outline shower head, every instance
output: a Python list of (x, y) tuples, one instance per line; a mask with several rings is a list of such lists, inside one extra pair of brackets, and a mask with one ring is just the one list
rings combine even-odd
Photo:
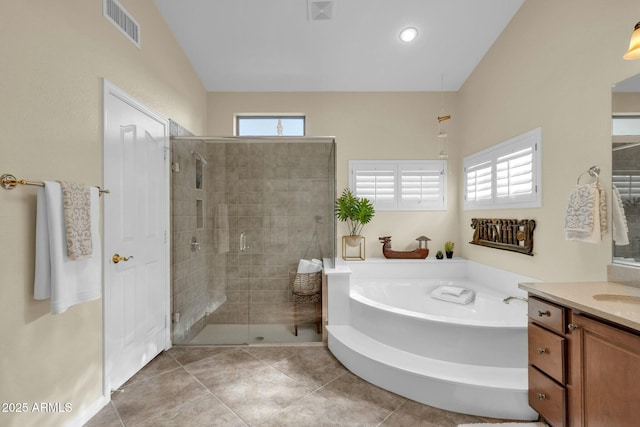
[(199, 160), (204, 164), (206, 165), (207, 163), (207, 161), (204, 156), (199, 153), (194, 151), (192, 154), (193, 158), (197, 160)]

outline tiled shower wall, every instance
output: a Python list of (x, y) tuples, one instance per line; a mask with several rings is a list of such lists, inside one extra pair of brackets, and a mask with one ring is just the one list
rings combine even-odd
[[(214, 228), (216, 212), (220, 212), (218, 205), (225, 205), (228, 213), (228, 253), (215, 248), (212, 256), (216, 264), (225, 268), (216, 268), (212, 273), (215, 288), (225, 288), (226, 302), (209, 316), (209, 323), (241, 324), (292, 323), (292, 296), (289, 281), (289, 271), (296, 268), (300, 258), (319, 258), (333, 256), (334, 239), (333, 190), (335, 173), (334, 144), (327, 142), (238, 142), (208, 144), (208, 158), (215, 164), (209, 174), (210, 186), (207, 194), (209, 227)], [(244, 252), (240, 248), (240, 233), (245, 233), (247, 248)], [(217, 238), (226, 233), (218, 231)]]
[[(206, 156), (207, 144), (201, 141), (171, 141), (171, 155), (172, 171), (171, 175), (172, 231), (171, 251), (172, 257), (172, 292), (173, 336), (174, 344), (186, 343), (206, 325), (206, 314), (212, 310), (213, 301), (209, 291), (212, 264), (208, 262), (207, 255), (211, 252), (212, 239), (208, 236), (208, 232), (203, 223), (199, 228), (197, 207), (200, 200), (204, 205), (206, 196), (205, 189), (196, 189), (196, 163), (192, 153), (197, 152)], [(188, 132), (175, 123), (171, 121), (171, 136), (191, 136)], [(199, 245), (192, 246), (191, 242), (194, 237)]]
[[(208, 142), (193, 140), (189, 141), (172, 141), (172, 164), (180, 169), (172, 173), (172, 313), (179, 313), (179, 319), (173, 321), (173, 339), (176, 344), (187, 343), (209, 323), (241, 324), (292, 323), (292, 297), (289, 281), (289, 271), (295, 269), (300, 258), (333, 257), (334, 243), (335, 154), (333, 142)], [(193, 152), (201, 153), (208, 160), (202, 171), (202, 189), (196, 188), (196, 163)], [(171, 122), (173, 136), (190, 136), (186, 130)], [(240, 235), (245, 232), (247, 249), (240, 249)], [(195, 236), (200, 248), (193, 248), (191, 242)], [(199, 225), (198, 210), (200, 204), (203, 210)], [(314, 322), (313, 310), (306, 321)]]

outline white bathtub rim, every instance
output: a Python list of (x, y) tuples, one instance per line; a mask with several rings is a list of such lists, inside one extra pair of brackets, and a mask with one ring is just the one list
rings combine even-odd
[[(486, 287), (482, 284), (467, 280), (434, 279), (400, 279), (396, 282), (389, 283), (387, 279), (352, 278), (349, 293), (350, 298), (364, 304), (386, 312), (422, 320), (468, 327), (527, 328), (527, 310), (525, 301), (513, 300), (508, 307), (502, 300), (509, 295), (502, 291)], [(456, 310), (474, 310), (477, 300), (487, 300), (497, 305), (498, 310), (504, 309), (506, 317), (501, 317), (497, 319), (484, 319), (472, 314), (468, 317), (461, 317), (453, 315), (444, 315), (440, 313), (416, 311), (413, 307), (404, 307), (376, 299), (366, 295), (367, 287), (377, 287), (383, 285), (416, 287), (425, 291), (420, 297), (426, 298), (430, 304), (435, 304), (444, 308), (448, 306)], [(457, 286), (473, 290), (476, 294), (474, 301), (468, 304), (459, 304), (438, 300), (430, 296), (431, 291), (441, 285)], [(513, 313), (516, 309), (520, 313)]]
[[(527, 329), (527, 316), (526, 312), (523, 313), (522, 324), (514, 324), (513, 322), (499, 321), (480, 321), (473, 319), (468, 319), (422, 313), (392, 306), (375, 301), (368, 298), (357, 293), (351, 293), (350, 297), (359, 302), (381, 310), (401, 316), (410, 318), (439, 323), (443, 323), (468, 327), (486, 328), (489, 327), (515, 329)], [(448, 303), (444, 301), (441, 303), (445, 304)]]

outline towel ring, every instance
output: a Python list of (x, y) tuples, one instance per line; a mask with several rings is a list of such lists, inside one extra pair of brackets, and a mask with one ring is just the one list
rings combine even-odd
[(580, 174), (577, 179), (576, 184), (579, 185), (580, 181), (580, 180), (584, 175), (588, 173), (590, 176), (596, 179), (596, 182), (599, 182), (599, 177), (600, 169), (599, 167), (594, 165), (595, 166), (592, 166), (586, 171)]

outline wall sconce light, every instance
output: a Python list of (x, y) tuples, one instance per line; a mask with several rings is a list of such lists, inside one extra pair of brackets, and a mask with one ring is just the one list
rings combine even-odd
[(635, 26), (633, 32), (631, 36), (629, 48), (627, 52), (623, 56), (624, 59), (629, 60), (636, 59), (640, 59), (640, 21)]

